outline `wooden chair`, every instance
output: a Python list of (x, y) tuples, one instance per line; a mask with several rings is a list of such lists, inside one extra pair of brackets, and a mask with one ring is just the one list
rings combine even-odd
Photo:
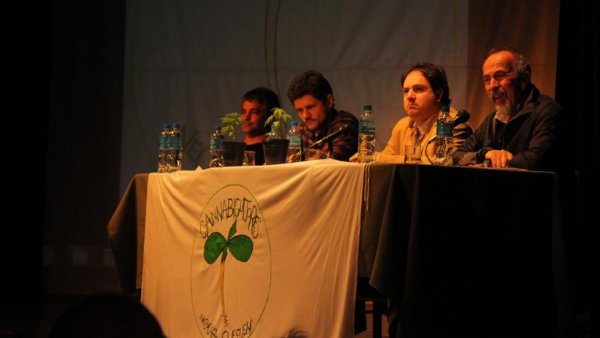
[(357, 285), (357, 290), (356, 303), (360, 302), (365, 303), (370, 302), (373, 306), (365, 306), (365, 313), (372, 313), (373, 322), (373, 338), (382, 338), (382, 316), (387, 314), (387, 297), (369, 285), (367, 278), (359, 278)]

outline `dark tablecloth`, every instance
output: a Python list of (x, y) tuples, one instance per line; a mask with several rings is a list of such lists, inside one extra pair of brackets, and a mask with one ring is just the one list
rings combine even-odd
[(390, 298), (390, 331), (404, 337), (569, 337), (570, 320), (561, 218), (554, 173), (545, 172), (428, 166), (422, 165), (373, 165), (371, 169), (367, 203), (363, 208), (363, 219), (361, 231), (361, 272), (369, 275), (371, 285)]

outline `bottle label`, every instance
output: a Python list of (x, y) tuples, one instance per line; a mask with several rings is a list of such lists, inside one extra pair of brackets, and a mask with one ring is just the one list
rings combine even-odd
[(359, 122), (359, 134), (375, 134), (375, 121), (371, 120), (363, 120)]
[(368, 163), (373, 161), (373, 156), (375, 149), (375, 121), (362, 119), (359, 122), (358, 157), (358, 163)]
[(436, 132), (438, 137), (452, 137), (453, 135), (453, 130), (452, 125), (444, 122), (438, 121), (437, 126)]
[(292, 149), (299, 149), (301, 146), (301, 139), (299, 135), (290, 135), (289, 138), (289, 148)]

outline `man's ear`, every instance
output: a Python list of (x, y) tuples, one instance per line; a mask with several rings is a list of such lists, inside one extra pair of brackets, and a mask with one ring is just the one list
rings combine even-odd
[(327, 97), (327, 103), (326, 101), (327, 107), (328, 109), (332, 109), (334, 105), (334, 98), (332, 94), (328, 94)]
[(528, 88), (531, 82), (531, 76), (529, 71), (526, 71), (524, 76), (519, 79), (520, 80), (520, 84), (521, 90), (524, 90)]

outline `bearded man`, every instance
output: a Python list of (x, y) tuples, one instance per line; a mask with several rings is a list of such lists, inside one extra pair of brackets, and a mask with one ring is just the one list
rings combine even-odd
[(551, 98), (542, 94), (531, 81), (531, 66), (525, 55), (512, 47), (494, 48), (489, 53), (482, 67), (485, 89), (488, 97), (497, 109), (487, 117), (477, 129), (453, 154), (454, 162), (460, 165), (468, 165), (486, 162), (492, 167), (501, 168), (511, 167), (536, 170), (560, 171), (567, 159), (564, 158), (569, 140), (565, 114), (561, 106)]

